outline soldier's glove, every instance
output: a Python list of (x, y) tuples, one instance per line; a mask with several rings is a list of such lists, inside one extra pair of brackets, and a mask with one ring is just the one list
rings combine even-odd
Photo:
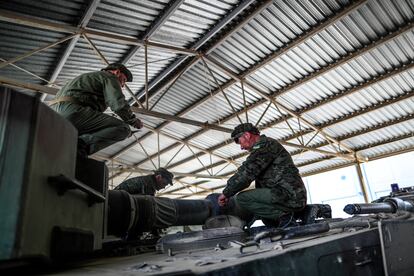
[(143, 126), (143, 124), (141, 120), (137, 118), (136, 117), (134, 121), (130, 123), (131, 126), (137, 129), (141, 129)]
[(221, 194), (218, 198), (218, 205), (222, 207), (226, 206), (228, 204), (229, 198), (228, 198), (223, 194)]

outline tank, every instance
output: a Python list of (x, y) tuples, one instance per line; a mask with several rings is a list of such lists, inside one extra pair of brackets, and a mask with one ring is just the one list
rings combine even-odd
[[(104, 163), (93, 160), (76, 159), (76, 130), (35, 97), (3, 89), (0, 94), (1, 105), (0, 136), (4, 138), (1, 142), (0, 171), (0, 221), (0, 268), (2, 275), (16, 274), (91, 275), (359, 275), (414, 275), (414, 263), (412, 251), (414, 245), (413, 188), (397, 189), (388, 196), (371, 203), (351, 203), (343, 208), (353, 217), (342, 219), (331, 218), (330, 206), (322, 204), (309, 205), (301, 212), (293, 214), (289, 222), (270, 226), (250, 227), (255, 218), (232, 200), (225, 209), (217, 205), (218, 194), (213, 194), (202, 200), (177, 200), (159, 197), (131, 195), (123, 191), (108, 191), (108, 171)], [(163, 233), (166, 227), (200, 225), (202, 230), (169, 234)], [(47, 124), (54, 124), (55, 135), (42, 135)], [(22, 104), (27, 112), (21, 113)], [(16, 132), (16, 123), (21, 128)], [(50, 159), (57, 154), (59, 159)]]

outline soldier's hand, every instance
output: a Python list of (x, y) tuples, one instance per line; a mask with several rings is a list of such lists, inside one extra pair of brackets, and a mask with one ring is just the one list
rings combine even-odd
[(224, 194), (221, 194), (218, 198), (218, 202), (219, 206), (223, 207), (227, 205), (229, 200)]
[(141, 120), (137, 118), (135, 120), (131, 125), (132, 126), (135, 128), (140, 129), (143, 127), (143, 124)]

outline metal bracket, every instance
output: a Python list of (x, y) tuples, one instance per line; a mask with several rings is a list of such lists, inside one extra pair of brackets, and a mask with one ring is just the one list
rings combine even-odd
[(87, 194), (88, 196), (88, 205), (89, 207), (96, 203), (101, 203), (105, 202), (105, 197), (100, 193), (89, 187), (83, 183), (75, 179), (72, 179), (62, 174), (56, 176), (52, 176), (48, 178), (48, 182), (53, 185), (57, 188), (57, 194), (62, 197), (68, 190), (77, 189)]

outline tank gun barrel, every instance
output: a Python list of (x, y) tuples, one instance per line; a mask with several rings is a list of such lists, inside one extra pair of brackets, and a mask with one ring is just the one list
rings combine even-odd
[(349, 204), (344, 207), (344, 212), (351, 215), (360, 214), (386, 213), (394, 213), (398, 211), (405, 211), (414, 212), (414, 205), (412, 201), (406, 201), (396, 197), (394, 198), (386, 198), (383, 202), (379, 203), (369, 203)]
[(121, 190), (112, 190), (108, 192), (108, 217), (107, 226), (108, 234), (118, 236), (122, 236), (128, 233), (134, 235), (156, 229), (166, 228), (170, 226), (191, 225), (202, 225), (211, 215), (211, 203), (206, 200), (183, 200), (158, 197), (141, 195), (133, 195)]
[(395, 209), (392, 204), (388, 203), (361, 203), (359, 204), (349, 204), (344, 207), (344, 212), (350, 215), (361, 214), (383, 213), (394, 213)]

